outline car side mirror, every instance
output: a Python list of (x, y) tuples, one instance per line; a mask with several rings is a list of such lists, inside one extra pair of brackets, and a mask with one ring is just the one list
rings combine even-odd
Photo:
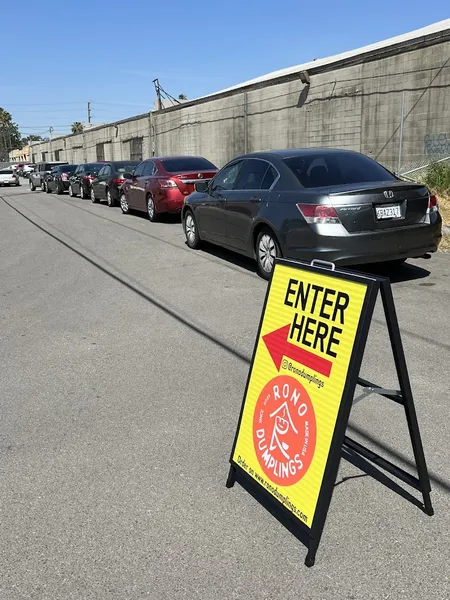
[(209, 187), (209, 182), (203, 181), (199, 182), (196, 182), (194, 185), (196, 191), (199, 192), (203, 193), (207, 192), (207, 191)]

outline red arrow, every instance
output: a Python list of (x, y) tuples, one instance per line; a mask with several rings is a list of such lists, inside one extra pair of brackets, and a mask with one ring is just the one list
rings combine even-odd
[(289, 324), (278, 329), (263, 336), (264, 341), (271, 357), (278, 371), (280, 371), (283, 355), (325, 376), (329, 377), (332, 366), (332, 362), (313, 353), (288, 342), (288, 338), (290, 330)]

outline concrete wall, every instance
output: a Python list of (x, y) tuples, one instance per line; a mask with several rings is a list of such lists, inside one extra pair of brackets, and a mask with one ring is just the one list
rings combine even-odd
[(205, 156), (220, 166), (239, 153), (280, 148), (321, 146), (340, 147), (360, 151), (373, 157), (393, 169), (397, 169), (400, 145), (402, 102), (404, 115), (401, 172), (424, 164), (434, 156), (450, 156), (450, 31), (445, 31), (438, 41), (420, 40), (406, 48), (392, 48), (381, 57), (363, 56), (329, 70), (309, 70), (311, 82), (309, 86), (302, 83), (298, 74), (257, 86), (234, 91), (93, 129), (80, 134), (53, 139), (51, 143), (34, 143), (32, 151), (39, 161), (42, 152), (50, 152), (55, 159), (55, 150), (60, 150), (59, 158), (74, 163), (97, 160), (97, 144), (104, 144), (104, 160), (130, 159), (131, 139), (142, 139), (142, 157), (146, 158), (152, 155), (197, 154)]

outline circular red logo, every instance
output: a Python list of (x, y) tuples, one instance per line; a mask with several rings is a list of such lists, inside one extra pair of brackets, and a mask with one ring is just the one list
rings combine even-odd
[(260, 465), (265, 474), (272, 482), (284, 486), (289, 486), (298, 482), (306, 473), (311, 463), (314, 454), (316, 442), (316, 422), (314, 410), (311, 400), (305, 388), (293, 377), (282, 375), (274, 378), (266, 384), (259, 397), (255, 409), (253, 421), (253, 439), (255, 451)]

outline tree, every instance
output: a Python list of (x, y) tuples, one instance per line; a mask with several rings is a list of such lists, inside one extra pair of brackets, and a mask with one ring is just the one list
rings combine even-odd
[(35, 135), (33, 134), (23, 138), (22, 139), (21, 141), (22, 147), (27, 145), (31, 142), (37, 141), (41, 141), (44, 139), (39, 135)]
[(73, 122), (71, 128), (72, 133), (82, 133), (83, 131), (83, 126), (81, 122)]
[(10, 151), (21, 147), (21, 138), (18, 126), (12, 120), (11, 114), (2, 108), (0, 108), (0, 161), (5, 162), (9, 160), (9, 153)]

